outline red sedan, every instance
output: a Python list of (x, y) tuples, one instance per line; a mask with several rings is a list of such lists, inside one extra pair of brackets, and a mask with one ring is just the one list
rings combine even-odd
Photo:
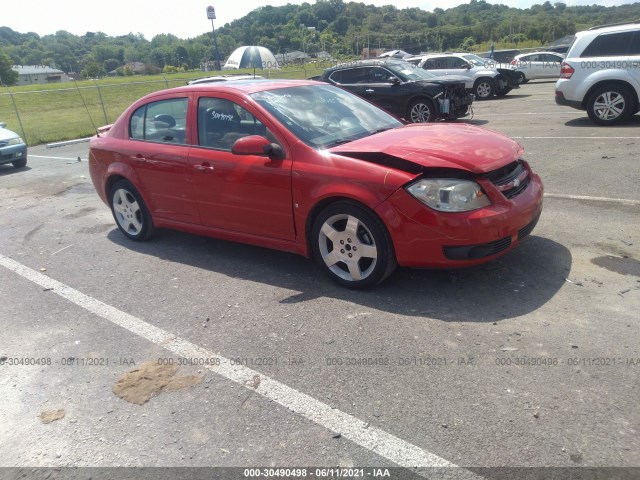
[(398, 265), (414, 267), (461, 267), (487, 262), (509, 251), (534, 229), (542, 208), (543, 184), (522, 158), (523, 150), (518, 143), (500, 134), (470, 125), (434, 124), (406, 125), (359, 97), (333, 86), (309, 81), (259, 80), (186, 86), (149, 94), (129, 107), (112, 126), (105, 127), (90, 141), (90, 174), (99, 196), (110, 206), (119, 229), (131, 240), (149, 239), (156, 228), (165, 227), (292, 252), (314, 258), (335, 281), (352, 288), (370, 287), (384, 280)]

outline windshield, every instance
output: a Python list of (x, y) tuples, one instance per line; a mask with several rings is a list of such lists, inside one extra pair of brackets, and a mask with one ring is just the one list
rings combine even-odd
[(425, 70), (417, 67), (414, 65), (407, 63), (407, 65), (388, 65), (387, 67), (395, 73), (401, 78), (403, 78), (403, 76), (405, 80), (425, 80), (436, 78), (434, 77), (438, 76)]
[(401, 126), (400, 122), (390, 115), (350, 93), (330, 85), (307, 85), (303, 86), (271, 90), (254, 93), (251, 97), (277, 119), (290, 131), (308, 145), (315, 148), (323, 149), (362, 138), (378, 132)]
[(466, 55), (463, 55), (463, 59), (464, 58), (468, 61), (476, 66), (486, 66), (487, 62), (491, 62), (491, 59), (488, 59), (482, 58), (476, 55), (470, 54)]

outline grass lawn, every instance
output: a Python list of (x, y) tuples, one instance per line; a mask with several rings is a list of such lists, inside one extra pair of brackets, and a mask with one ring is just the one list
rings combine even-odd
[[(217, 74), (214, 72), (190, 71), (192, 72), (150, 76), (116, 77), (46, 85), (42, 84), (18, 87), (0, 88), (0, 120), (6, 123), (8, 128), (22, 135), (29, 146), (52, 142), (93, 136), (96, 127), (112, 123), (133, 102), (146, 94), (167, 88), (185, 85), (188, 80)], [(322, 68), (308, 68), (302, 69), (256, 70), (256, 74), (264, 77), (275, 78), (302, 79), (321, 74)], [(253, 70), (237, 70), (232, 73), (253, 73)]]

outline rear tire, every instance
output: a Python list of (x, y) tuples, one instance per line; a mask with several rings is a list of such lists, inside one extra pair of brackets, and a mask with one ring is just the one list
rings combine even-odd
[(524, 84), (528, 82), (528, 81), (526, 78), (526, 77), (523, 72), (516, 72), (517, 78), (517, 83), (520, 84)]
[(153, 224), (151, 216), (141, 196), (132, 183), (127, 180), (118, 180), (112, 187), (109, 196), (109, 201), (114, 218), (118, 227), (123, 234), (130, 239), (136, 241), (146, 240), (152, 236), (155, 230)]
[(614, 125), (628, 119), (634, 113), (636, 106), (634, 96), (630, 90), (623, 85), (615, 84), (606, 84), (596, 89), (590, 96), (586, 106), (587, 113), (591, 121), (599, 125), (605, 126)]

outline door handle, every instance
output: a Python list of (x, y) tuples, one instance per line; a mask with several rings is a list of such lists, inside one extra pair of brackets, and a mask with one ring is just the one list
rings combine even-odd
[(366, 89), (365, 92), (368, 93), (374, 93), (374, 89)]
[(209, 173), (213, 171), (214, 167), (208, 162), (203, 162), (203, 163), (199, 165), (195, 165), (194, 168), (195, 170), (200, 171), (205, 173)]
[(136, 163), (141, 164), (146, 163), (146, 159), (147, 160), (142, 154), (137, 154), (135, 158)]

